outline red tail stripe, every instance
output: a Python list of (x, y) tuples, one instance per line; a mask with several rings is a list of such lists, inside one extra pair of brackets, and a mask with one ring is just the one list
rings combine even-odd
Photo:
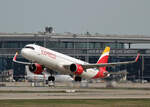
[[(97, 65), (98, 64), (105, 63), (108, 63), (108, 57), (110, 56), (107, 55), (103, 57), (98, 61)], [(98, 68), (101, 69), (101, 68), (105, 70), (106, 70), (106, 67), (102, 67)]]
[(93, 77), (94, 78), (99, 78), (100, 76), (100, 71)]
[(110, 56), (107, 55), (103, 57), (96, 63), (98, 64), (103, 63), (107, 63), (108, 61), (108, 57)]
[(104, 78), (105, 77), (104, 73), (107, 72), (106, 70), (101, 67), (99, 70), (99, 72), (92, 78)]

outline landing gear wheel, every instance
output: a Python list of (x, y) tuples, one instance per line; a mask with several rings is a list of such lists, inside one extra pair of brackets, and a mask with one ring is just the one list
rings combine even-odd
[(48, 86), (51, 87), (55, 87), (55, 83), (54, 80), (55, 82), (55, 77), (53, 76), (49, 76), (48, 79)]
[(55, 77), (53, 76), (49, 76), (48, 79), (48, 81), (53, 81), (54, 82), (55, 81)]
[(82, 78), (78, 76), (76, 76), (75, 79), (76, 82), (81, 82)]

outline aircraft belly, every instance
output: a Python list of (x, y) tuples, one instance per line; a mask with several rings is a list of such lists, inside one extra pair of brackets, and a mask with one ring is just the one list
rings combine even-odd
[(88, 69), (82, 73), (81, 76), (85, 78), (90, 79), (94, 77), (98, 72), (98, 70), (90, 69)]

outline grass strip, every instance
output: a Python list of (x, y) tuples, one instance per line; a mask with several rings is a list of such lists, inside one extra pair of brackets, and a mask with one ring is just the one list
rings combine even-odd
[(93, 107), (91, 106), (98, 107), (149, 107), (150, 105), (150, 99), (108, 99), (92, 100), (71, 100), (73, 99), (67, 100), (63, 100), (65, 99), (59, 100), (55, 100), (43, 99), (33, 100), (35, 99), (31, 100), (26, 100), (20, 99), (22, 100), (0, 100), (0, 107), (2, 106), (5, 107), (47, 107), (51, 106), (56, 107), (68, 107), (66, 106), (73, 107)]

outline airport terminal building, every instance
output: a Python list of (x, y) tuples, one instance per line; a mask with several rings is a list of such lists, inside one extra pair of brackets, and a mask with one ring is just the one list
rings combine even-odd
[[(116, 62), (134, 60), (134, 59), (139, 51), (141, 54), (141, 56), (138, 62), (133, 64), (128, 65), (124, 65), (113, 67), (109, 67), (107, 68), (109, 72), (122, 71), (127, 71), (128, 73), (127, 79), (131, 80), (140, 79), (142, 78), (147, 80), (150, 81), (150, 48), (146, 47), (147, 48), (142, 48), (136, 47), (136, 45), (145, 44), (149, 45), (150, 43), (150, 37), (146, 36), (134, 35), (106, 35), (96, 34), (92, 35), (88, 33), (86, 34), (75, 34), (67, 33), (63, 34), (51, 33), (47, 33), (43, 32), (45, 33), (0, 33), (0, 71), (2, 72), (6, 70), (13, 69), (14, 71), (14, 77), (20, 76), (20, 77), (24, 76), (25, 72), (25, 65), (17, 64), (12, 62), (13, 57), (17, 50), (20, 53), (21, 48), (28, 44), (34, 43), (51, 49), (77, 58), (86, 61), (90, 63), (96, 63), (103, 50), (106, 46), (110, 46), (111, 48), (109, 60), (109, 62)], [(17, 60), (26, 61), (21, 55), (19, 55)]]

